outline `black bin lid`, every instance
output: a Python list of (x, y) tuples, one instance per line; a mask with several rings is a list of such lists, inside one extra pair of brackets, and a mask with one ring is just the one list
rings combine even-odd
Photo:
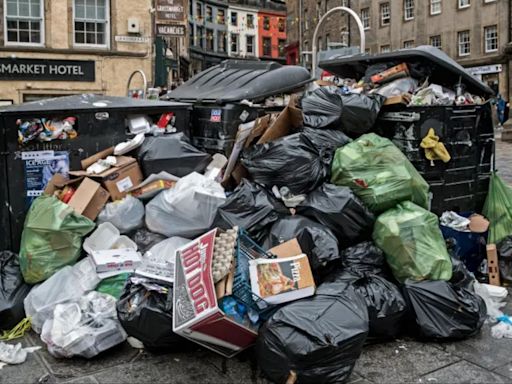
[(128, 97), (105, 96), (94, 94), (80, 94), (75, 95), (44, 99), (10, 106), (0, 109), (0, 114), (25, 114), (35, 112), (44, 113), (48, 112), (75, 111), (79, 112), (96, 111), (105, 111), (119, 109), (128, 110), (134, 113), (153, 108), (186, 109), (191, 108), (190, 104), (155, 100), (136, 99)]
[(448, 87), (450, 87), (457, 83), (460, 76), (468, 92), (481, 96), (494, 96), (494, 91), (488, 86), (478, 79), (467, 72), (464, 68), (442, 51), (432, 46), (425, 45), (409, 49), (402, 49), (391, 52), (372, 55), (366, 54), (359, 54), (326, 60), (319, 63), (319, 67), (334, 74), (343, 78), (350, 78), (359, 79), (363, 77), (367, 68), (372, 65), (377, 63), (388, 62), (395, 65), (404, 62), (415, 62), (428, 63), (433, 66), (432, 74), (429, 79), (431, 83), (439, 84)]
[(162, 99), (179, 101), (223, 104), (237, 102), (246, 99), (253, 102), (258, 102), (270, 96), (292, 91), (303, 86), (311, 81), (310, 74), (305, 68), (299, 66), (285, 65), (270, 61), (238, 60), (226, 60), (221, 63), (199, 73), (177, 88), (165, 95)]

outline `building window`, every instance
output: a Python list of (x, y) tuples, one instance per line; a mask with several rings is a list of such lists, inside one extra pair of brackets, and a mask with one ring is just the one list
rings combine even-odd
[(204, 27), (197, 26), (197, 37), (196, 35), (197, 46), (198, 46), (202, 49), (204, 49)]
[(322, 16), (321, 7), (321, 1), (319, 0), (317, 2), (316, 10), (317, 14), (316, 13), (317, 21), (320, 20), (321, 16)]
[(194, 26), (191, 22), (189, 25), (189, 36), (191, 46), (196, 44), (195, 41)]
[(364, 8), (362, 9), (361, 10), (361, 18), (363, 26), (365, 30), (370, 28), (370, 8)]
[(464, 31), (458, 32), (458, 55), (461, 56), (465, 56), (470, 55), (471, 51), (470, 40), (470, 32), (471, 31), (468, 30)]
[(230, 49), (231, 53), (238, 54), (239, 50), (239, 35), (237, 34), (232, 33), (230, 36)]
[(303, 33), (309, 29), (309, 23), (308, 14), (308, 10), (306, 7), (304, 10), (304, 24)]
[(222, 31), (218, 31), (217, 34), (217, 51), (220, 52), (225, 53), (226, 51), (226, 32)]
[(327, 11), (327, 4), (328, 0), (322, 0), (323, 2), (323, 12), (326, 13)]
[(269, 37), (263, 37), (263, 56), (268, 56), (269, 58), (272, 54), (271, 45), (271, 38)]
[(223, 9), (218, 9), (217, 12), (217, 24), (224, 25), (225, 23), (225, 10)]
[(347, 47), (349, 46), (349, 40), (348, 42), (349, 34), (347, 27), (343, 27), (341, 33), (341, 42), (342, 46)]
[(458, 6), (459, 10), (461, 8), (466, 8), (470, 6), (470, 0), (458, 0)]
[(385, 26), (390, 24), (390, 20), (391, 16), (390, 11), (390, 3), (386, 2), (388, 3), (384, 3), (380, 4), (380, 10), (381, 22), (381, 26)]
[(268, 16), (264, 16), (263, 19), (263, 29), (267, 31), (270, 30), (270, 18)]
[(430, 0), (430, 14), (432, 15), (436, 15), (441, 13), (442, 11), (442, 7), (441, 0)]
[(214, 51), (214, 33), (212, 29), (206, 29), (206, 49), (210, 51)]
[(329, 49), (330, 41), (330, 35), (328, 32), (326, 35), (326, 48)]
[(202, 22), (203, 16), (203, 8), (202, 3), (198, 2), (196, 4), (196, 19), (201, 22)]
[(489, 26), (484, 28), (485, 46), (485, 52), (487, 53), (492, 52), (496, 52), (498, 49), (498, 34), (497, 27), (498, 26), (494, 25), (493, 26)]
[(384, 45), (380, 46), (380, 52), (383, 53), (387, 53), (391, 51), (391, 49), (390, 45)]
[(108, 34), (109, 30), (108, 25), (109, 12), (108, 7), (108, 0), (74, 0), (74, 45), (85, 45), (105, 47), (108, 45)]
[(193, 2), (191, 1), (189, 1), (189, 14), (191, 17), (192, 20), (193, 12)]
[(317, 42), (317, 50), (319, 51), (323, 50), (322, 41), (322, 37), (318, 37)]
[(404, 0), (404, 19), (406, 20), (410, 20), (414, 19), (414, 0)]
[(371, 49), (370, 48), (366, 48), (365, 50), (365, 54), (369, 54), (367, 55), (371, 54)]
[(246, 51), (248, 55), (254, 55), (254, 36), (250, 35), (246, 35)]
[(414, 48), (414, 40), (407, 40), (409, 41), (404, 41), (403, 47), (406, 49)]
[(238, 26), (238, 16), (237, 12), (231, 12), (231, 25), (234, 26)]
[(278, 39), (278, 53), (279, 57), (284, 57), (285, 55), (285, 50), (286, 40), (284, 39)]
[(247, 17), (247, 27), (253, 29), (254, 27), (254, 15), (250, 14), (248, 14)]
[(280, 18), (278, 20), (278, 31), (280, 32), (284, 32), (286, 31), (285, 20), (286, 19)]
[(441, 35), (430, 36), (430, 45), (439, 49), (442, 49)]
[(9, 44), (11, 43), (23, 45), (40, 45), (44, 44), (44, 0), (9, 0), (3, 5), (6, 5), (6, 11), (4, 12), (6, 29), (5, 35), (6, 43)]
[(206, 21), (212, 23), (213, 21), (213, 10), (211, 6), (206, 6)]

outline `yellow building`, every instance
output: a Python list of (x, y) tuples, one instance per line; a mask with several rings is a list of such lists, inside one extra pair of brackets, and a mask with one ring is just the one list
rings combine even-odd
[[(150, 84), (153, 70), (153, 17), (151, 0), (0, 0), (0, 104), (19, 103), (47, 97), (83, 93), (97, 93), (115, 96), (122, 96), (126, 94), (127, 81), (135, 70), (142, 70), (146, 75)], [(142, 89), (142, 82), (138, 75), (131, 84)]]

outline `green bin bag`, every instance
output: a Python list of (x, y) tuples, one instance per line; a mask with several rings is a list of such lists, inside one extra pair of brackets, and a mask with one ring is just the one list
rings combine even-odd
[(373, 238), (378, 247), (384, 251), (387, 261), (396, 279), (402, 283), (407, 279), (418, 281), (425, 280), (450, 280), (452, 273), (452, 264), (439, 226), (438, 219), (436, 215), (408, 201), (400, 203), (394, 208), (382, 213), (378, 218), (374, 227)]
[(118, 300), (122, 293), (127, 280), (130, 277), (131, 273), (121, 273), (121, 274), (110, 277), (102, 280), (97, 287), (96, 291), (101, 293), (108, 294), (112, 296)]
[(504, 183), (502, 179), (494, 172), (491, 176), (489, 187), (489, 191), (483, 209), (483, 213), (490, 222), (488, 238), (488, 243), (493, 244), (498, 243), (506, 237), (512, 235), (512, 189)]
[(429, 186), (406, 157), (389, 139), (371, 133), (363, 135), (355, 141), (337, 149), (333, 160), (331, 182), (337, 185), (350, 187), (373, 213), (379, 213), (394, 207), (400, 202), (409, 200), (424, 208), (428, 208), (429, 198), (428, 194)]
[(82, 237), (94, 229), (95, 225), (93, 221), (77, 213), (70, 207), (53, 196), (43, 195), (34, 200), (27, 214), (21, 240), (19, 259), (22, 273), (25, 281), (29, 284), (33, 284), (44, 281), (64, 266), (74, 264), (80, 256)]

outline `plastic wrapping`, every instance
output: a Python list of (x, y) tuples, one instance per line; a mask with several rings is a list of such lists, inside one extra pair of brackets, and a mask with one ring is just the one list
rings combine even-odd
[(191, 144), (183, 133), (174, 134), (155, 137), (147, 137), (139, 151), (138, 159), (145, 177), (164, 171), (168, 172), (178, 177), (182, 177), (194, 172), (203, 173), (211, 159), (210, 155), (197, 149)]
[(345, 282), (352, 285), (356, 292), (360, 294), (364, 299), (368, 309), (369, 323), (369, 337), (376, 339), (392, 339), (397, 337), (402, 331), (408, 310), (407, 304), (399, 288), (394, 284), (382, 276), (370, 273), (361, 273), (357, 274), (347, 271), (339, 271), (330, 275), (324, 284), (328, 284), (332, 282)]
[(488, 243), (498, 243), (505, 238), (512, 234), (512, 189), (504, 183), (502, 179), (495, 173), (493, 173), (489, 185), (489, 191), (483, 209), (483, 215), (490, 221)]
[(289, 213), (285, 206), (259, 184), (244, 179), (231, 195), (229, 195), (225, 203), (219, 207), (213, 226), (225, 229), (229, 229), (237, 226), (248, 231), (253, 238), (258, 239), (261, 237), (261, 231), (266, 227), (279, 219), (280, 217)]
[(343, 268), (357, 275), (371, 274), (378, 275), (384, 274), (387, 272), (387, 268), (383, 252), (371, 241), (366, 241), (346, 249), (341, 253)]
[(186, 340), (179, 336), (173, 332), (172, 323), (173, 291), (172, 286), (153, 282), (149, 280), (143, 279), (132, 278), (128, 282), (117, 305), (117, 309), (118, 317), (123, 327), (129, 335), (135, 337), (143, 343), (145, 348), (154, 350), (180, 351)]
[(380, 213), (395, 206), (399, 202), (409, 200), (424, 208), (428, 208), (428, 196), (429, 186), (401, 151), (389, 140), (372, 133), (362, 136), (353, 142), (337, 150), (333, 159), (331, 183), (350, 187), (361, 199), (366, 206), (375, 213)]
[(297, 206), (296, 210), (298, 214), (311, 218), (328, 227), (336, 236), (342, 248), (356, 244), (360, 241), (371, 238), (371, 234), (375, 218), (374, 216), (352, 192), (349, 188), (336, 186), (332, 184), (325, 183), (321, 186), (309, 194), (303, 202)]
[(9, 251), (0, 251), (0, 331), (13, 329), (25, 316), (23, 301), (32, 287), (24, 282), (19, 265), (16, 254)]
[(378, 247), (384, 251), (387, 261), (395, 277), (399, 282), (403, 282), (407, 279), (416, 280), (450, 280), (452, 273), (452, 263), (439, 227), (438, 219), (436, 215), (410, 202), (402, 202), (394, 208), (387, 211), (378, 217), (374, 227), (373, 238)]
[(87, 358), (91, 358), (108, 349), (124, 341), (128, 337), (117, 319), (115, 298), (109, 295), (93, 291), (76, 300), (56, 305), (50, 318), (45, 321), (42, 329), (41, 340), (46, 343), (50, 354), (58, 358), (65, 357), (81, 356)]
[(142, 228), (135, 231), (134, 233), (130, 234), (130, 237), (137, 245), (138, 250), (143, 254), (156, 244), (166, 239), (166, 237), (160, 234), (152, 232), (145, 228)]
[(43, 195), (34, 200), (27, 214), (21, 239), (19, 262), (24, 279), (27, 283), (32, 284), (44, 281), (57, 271), (64, 266), (75, 263), (80, 255), (82, 241), (82, 237), (94, 229), (95, 225), (91, 220), (78, 214), (70, 207), (53, 196)]
[(486, 318), (486, 306), (484, 300), (476, 294), (464, 288), (458, 288), (445, 281), (426, 281), (418, 282), (406, 281), (404, 288), (404, 294), (416, 316), (416, 322), (422, 336), (428, 339), (463, 339), (474, 335), (480, 330)]
[(104, 279), (100, 282), (96, 288), (96, 292), (112, 295), (115, 299), (119, 299), (127, 280), (131, 274), (129, 273), (123, 273)]
[(121, 200), (112, 202), (107, 204), (98, 216), (97, 223), (100, 224), (105, 222), (109, 222), (115, 226), (122, 234), (124, 234), (142, 227), (144, 223), (144, 214), (145, 212), (143, 203), (139, 200), (129, 195)]
[(374, 92), (385, 97), (401, 96), (405, 93), (413, 94), (418, 87), (418, 81), (410, 77), (403, 78), (397, 79), (383, 85), (376, 89)]
[(264, 247), (268, 249), (292, 239), (297, 238), (302, 250), (308, 257), (312, 269), (316, 270), (324, 266), (329, 262), (335, 260), (340, 259), (337, 240), (332, 231), (323, 225), (301, 216), (297, 215), (280, 219), (272, 225), (270, 232), (264, 242)]
[(24, 301), (24, 305), (26, 316), (31, 318), (32, 328), (39, 334), (43, 324), (51, 315), (55, 306), (60, 303), (80, 298), (87, 292), (96, 288), (100, 280), (96, 273), (92, 262), (89, 258), (85, 258), (72, 267), (68, 266), (64, 267), (41, 284), (34, 287), (27, 296)]
[(379, 95), (372, 95), (354, 94), (342, 95), (338, 87), (321, 87), (305, 95), (302, 100), (302, 106), (304, 118), (304, 125), (313, 128), (318, 128), (339, 129), (352, 136), (358, 136), (371, 130), (376, 120), (385, 98)]
[(348, 379), (359, 356), (368, 333), (368, 316), (366, 306), (361, 296), (346, 282), (319, 286), (316, 296), (293, 302), (278, 310), (265, 324), (260, 330), (256, 346), (258, 362), (264, 375), (275, 383), (284, 383), (290, 375), (296, 374), (297, 383), (335, 383), (344, 382)]
[(339, 147), (344, 145), (350, 141), (341, 131), (326, 131), (310, 129), (306, 129), (302, 132), (283, 137), (268, 143), (255, 145), (244, 150), (241, 161), (255, 181), (270, 188), (275, 185), (279, 187), (288, 187), (293, 194), (300, 194), (307, 193), (319, 186), (329, 177), (331, 163), (334, 151)]
[(162, 192), (149, 202), (146, 207), (146, 225), (151, 231), (162, 234), (168, 237), (177, 236), (188, 238), (193, 238), (207, 231), (211, 226), (216, 215), (218, 207), (224, 203), (225, 199), (224, 190), (220, 184), (208, 179), (197, 173), (193, 173), (180, 179), (173, 188)]

